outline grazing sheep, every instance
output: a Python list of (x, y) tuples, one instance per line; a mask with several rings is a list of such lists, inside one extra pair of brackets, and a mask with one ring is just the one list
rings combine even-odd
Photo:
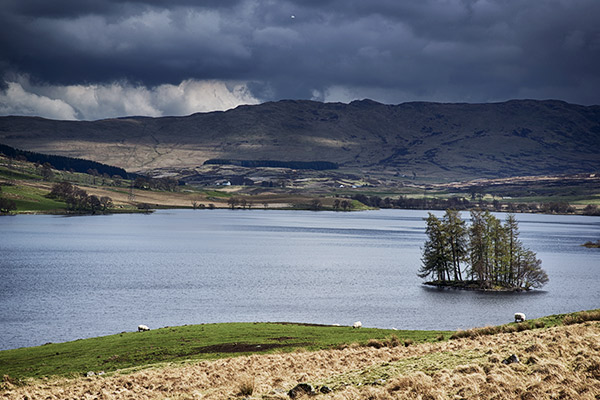
[(139, 325), (138, 328), (138, 332), (147, 331), (151, 330), (150, 329), (148, 326), (144, 325)]
[(353, 325), (354, 326), (352, 327), (357, 329), (362, 327), (362, 323), (360, 321), (356, 321)]
[(516, 313), (514, 314), (515, 322), (524, 322), (526, 319), (526, 317), (524, 313)]

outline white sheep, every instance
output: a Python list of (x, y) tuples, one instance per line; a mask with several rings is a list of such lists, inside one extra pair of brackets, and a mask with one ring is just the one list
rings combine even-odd
[(524, 322), (526, 319), (526, 317), (524, 313), (516, 313), (514, 314), (515, 322)]
[(362, 327), (362, 323), (360, 321), (356, 321), (353, 325), (354, 326), (352, 327), (357, 329)]
[(144, 325), (139, 325), (138, 328), (138, 332), (147, 331), (151, 330), (150, 329), (148, 326)]

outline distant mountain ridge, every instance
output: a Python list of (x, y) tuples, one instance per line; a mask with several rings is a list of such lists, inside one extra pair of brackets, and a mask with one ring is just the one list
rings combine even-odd
[(338, 164), (340, 168), (368, 171), (387, 171), (398, 174), (452, 178), (475, 177), (506, 177), (510, 176), (594, 172), (600, 171), (600, 106), (581, 106), (558, 101), (514, 100), (501, 103), (479, 104), (451, 104), (420, 102), (386, 105), (369, 100), (355, 101), (348, 104), (285, 100), (238, 107), (224, 112), (199, 113), (183, 117), (133, 117), (92, 121), (60, 121), (31, 117), (0, 117), (0, 143), (32, 151), (88, 159), (138, 172), (162, 168), (191, 168), (199, 166), (209, 159), (308, 161), (322, 160)]

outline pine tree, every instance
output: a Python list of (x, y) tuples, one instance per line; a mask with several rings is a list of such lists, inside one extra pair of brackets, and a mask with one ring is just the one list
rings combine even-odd
[(487, 256), (487, 280), (486, 285), (490, 286), (497, 282), (497, 277), (498, 273), (501, 269), (500, 260), (501, 262), (502, 246), (502, 233), (500, 221), (489, 212), (485, 210), (484, 215), (486, 224)]
[(541, 260), (537, 259), (536, 255), (533, 251), (526, 249), (522, 249), (519, 253), (519, 257), (518, 259), (520, 275), (519, 276), (519, 285), (517, 286), (528, 290), (531, 288), (539, 288), (545, 285), (549, 280), (546, 272), (541, 267)]
[(487, 227), (486, 221), (483, 212), (474, 209), (471, 213), (471, 217), (472, 223), (469, 229), (469, 255), (470, 267), (468, 275), (471, 278), (479, 281), (482, 286), (487, 282), (488, 258)]
[(513, 286), (518, 286), (517, 280), (516, 278), (519, 272), (518, 269), (518, 253), (522, 245), (518, 238), (519, 234), (518, 229), (518, 224), (513, 213), (507, 215), (505, 223), (505, 228), (507, 233), (508, 259), (507, 261), (508, 267), (506, 278), (506, 284)]
[(447, 210), (443, 220), (443, 229), (446, 234), (450, 250), (453, 272), (455, 281), (463, 281), (461, 270), (460, 263), (466, 260), (467, 254), (467, 249), (468, 241), (466, 225), (465, 221), (461, 219), (459, 211), (454, 210)]
[(541, 287), (548, 282), (548, 275), (541, 267), (541, 262), (533, 251), (525, 248), (519, 239), (518, 224), (514, 215), (509, 214), (504, 224), (497, 218), (487, 211), (471, 211), (471, 226), (467, 229), (464, 222), (457, 211), (447, 210), (442, 221), (429, 212), (426, 229), (427, 237), (423, 251), (422, 265), (418, 274), (422, 278), (431, 276), (438, 282), (443, 283), (447, 281), (462, 282), (461, 262), (467, 261), (465, 272), (468, 278), (478, 282), (480, 288), (528, 289)]
[(442, 222), (430, 212), (426, 222), (427, 223), (426, 232), (428, 238), (425, 243), (423, 251), (422, 266), (419, 271), (418, 276), (422, 278), (433, 276), (435, 280), (445, 282), (447, 277), (449, 278), (448, 270), (451, 261), (449, 248)]

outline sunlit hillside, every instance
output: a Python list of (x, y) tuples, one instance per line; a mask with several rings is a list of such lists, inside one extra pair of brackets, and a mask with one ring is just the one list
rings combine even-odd
[[(70, 379), (49, 379), (28, 381), (23, 387), (5, 381), (0, 397), (6, 399), (180, 399), (217, 399), (236, 398), (259, 399), (288, 399), (289, 391), (301, 383), (309, 383), (319, 399), (498, 399), (597, 399), (600, 394), (600, 322), (592, 321), (563, 326), (489, 335), (481, 335), (447, 341), (407, 345), (371, 341), (368, 346), (356, 346), (312, 352), (305, 351), (249, 356), (162, 366), (143, 370)], [(516, 355), (520, 362), (508, 363), (511, 355)], [(296, 398), (304, 398), (298, 391)]]

